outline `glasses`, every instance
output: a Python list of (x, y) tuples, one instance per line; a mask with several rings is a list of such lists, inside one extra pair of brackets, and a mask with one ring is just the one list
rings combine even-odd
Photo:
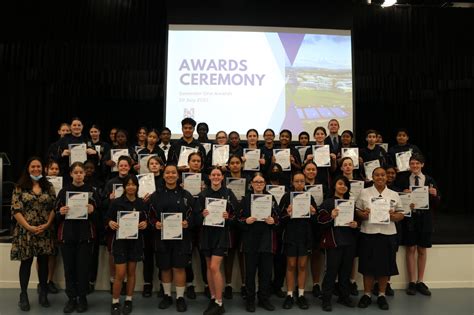
[(263, 184), (266, 182), (262, 181), (253, 181), (254, 184)]

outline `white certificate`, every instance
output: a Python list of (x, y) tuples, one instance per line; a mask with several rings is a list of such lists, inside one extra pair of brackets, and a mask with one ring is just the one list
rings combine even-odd
[(316, 185), (306, 185), (305, 188), (306, 191), (310, 192), (313, 197), (315, 201), (318, 206), (322, 204), (324, 199), (324, 195), (323, 188), (322, 184), (318, 184)]
[(410, 205), (412, 202), (412, 194), (410, 193), (399, 192), (398, 194), (400, 198), (401, 202), (401, 206), (400, 210), (403, 211), (405, 217), (411, 217), (412, 215), (412, 211), (410, 207)]
[(310, 217), (311, 195), (309, 192), (291, 192), (290, 196), (291, 198), (292, 212), (291, 217), (292, 219), (297, 218), (308, 218)]
[(198, 148), (194, 148), (188, 147), (183, 145), (182, 147), (181, 145), (181, 149), (178, 162), (178, 167), (186, 166), (187, 168), (188, 164), (188, 158), (190, 154), (198, 151)]
[(205, 208), (210, 212), (204, 219), (203, 225), (208, 226), (220, 227), (224, 227), (225, 223), (225, 219), (223, 217), (224, 212), (226, 212), (227, 201), (226, 199), (212, 198), (205, 198)]
[(88, 211), (87, 207), (89, 198), (89, 192), (76, 192), (66, 191), (66, 205), (70, 208), (66, 214), (65, 219), (68, 220), (83, 220), (88, 219)]
[(161, 213), (161, 225), (162, 223), (161, 232), (161, 240), (183, 240), (183, 229), (182, 224), (183, 218), (182, 213)]
[(349, 226), (350, 222), (354, 221), (354, 213), (355, 201), (350, 199), (349, 200), (343, 199), (336, 199), (335, 202), (335, 208), (339, 209), (338, 215), (335, 219), (334, 222), (334, 226), (338, 226), (345, 227)]
[(200, 173), (191, 173), (187, 172), (182, 174), (183, 186), (184, 189), (188, 191), (191, 195), (196, 196), (201, 192), (202, 184), (202, 174)]
[(313, 154), (313, 161), (316, 163), (317, 167), (330, 167), (331, 165), (330, 153), (330, 149), (329, 145), (314, 145), (312, 146)]
[(215, 166), (226, 166), (229, 158), (229, 145), (213, 145), (212, 158), (212, 165)]
[(245, 161), (243, 170), (250, 171), (259, 171), (260, 169), (260, 164), (259, 159), (260, 161), (260, 149), (244, 149), (244, 153)]
[(156, 156), (158, 155), (156, 154), (139, 154), (139, 161), (140, 171), (139, 169), (140, 174), (145, 174), (150, 172), (149, 168), (148, 167), (148, 162), (151, 157)]
[(138, 239), (138, 235), (139, 213), (138, 211), (117, 211), (117, 222), (119, 227), (116, 233), (116, 239)]
[(343, 148), (341, 149), (342, 155), (341, 153), (342, 158), (349, 157), (351, 158), (353, 163), (354, 169), (359, 169), (359, 149), (357, 148)]
[(409, 161), (412, 155), (412, 151), (410, 150), (408, 151), (400, 152), (396, 153), (396, 162), (397, 168), (399, 172), (408, 171), (409, 169)]
[(275, 158), (275, 163), (279, 164), (282, 167), (283, 171), (291, 171), (291, 164), (290, 155), (291, 157), (290, 149), (273, 149), (273, 154)]
[(56, 197), (57, 197), (60, 190), (62, 189), (63, 185), (63, 177), (59, 176), (46, 176), (47, 180), (51, 183), (55, 191)]
[(285, 186), (283, 185), (267, 185), (266, 188), (267, 192), (274, 196), (278, 204), (280, 203), (281, 199), (285, 193)]
[(129, 156), (129, 152), (128, 149), (111, 149), (111, 160), (115, 162), (115, 166), (112, 168), (112, 172), (117, 172), (118, 170), (118, 159), (122, 156)]
[(429, 210), (429, 187), (427, 186), (410, 186), (412, 202), (414, 204), (414, 208), (417, 209), (425, 210)]
[(388, 143), (376, 143), (376, 145), (377, 145), (384, 149), (386, 153), (387, 151), (388, 153)]
[(296, 146), (294, 147), (298, 150), (301, 160), (302, 164), (304, 161), (304, 159), (306, 152), (310, 146)]
[(380, 197), (372, 197), (371, 200), (369, 218), (368, 222), (374, 224), (389, 224), (390, 222), (390, 201)]
[(364, 181), (352, 180), (350, 180), (350, 195), (351, 199), (356, 200), (357, 200), (361, 192), (364, 188)]
[(153, 173), (147, 173), (145, 174), (141, 174), (137, 175), (137, 178), (139, 182), (138, 197), (142, 198), (147, 194), (151, 194), (155, 192), (156, 191), (156, 187)]
[(118, 198), (122, 196), (124, 191), (123, 186), (123, 184), (113, 184), (113, 190), (115, 198), (114, 199)]
[(70, 155), (69, 158), (69, 165), (71, 165), (75, 162), (79, 162), (84, 163), (87, 159), (87, 155), (86, 153), (87, 147), (85, 143), (80, 143), (82, 144), (69, 144)]
[(202, 143), (200, 144), (204, 147), (206, 155), (209, 154), (209, 153), (211, 149), (211, 145), (213, 144), (209, 143)]
[(364, 162), (364, 167), (366, 178), (371, 181), (373, 180), (372, 176), (373, 170), (379, 167), (380, 167), (380, 162), (377, 158), (377, 160), (367, 161), (369, 162)]
[(253, 217), (257, 219), (257, 221), (264, 221), (269, 217), (271, 216), (272, 204), (272, 195), (270, 194), (251, 194), (251, 217)]
[(245, 196), (246, 188), (246, 179), (244, 178), (237, 178), (227, 177), (226, 180), (226, 187), (232, 191), (236, 197), (238, 201), (243, 200), (241, 199)]

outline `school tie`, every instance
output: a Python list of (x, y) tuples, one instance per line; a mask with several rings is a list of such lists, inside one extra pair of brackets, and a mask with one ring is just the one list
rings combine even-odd
[(420, 177), (416, 175), (415, 178), (415, 186), (419, 186), (419, 179)]
[(338, 147), (338, 143), (337, 136), (333, 138), (333, 145), (334, 149), (336, 149), (337, 151)]

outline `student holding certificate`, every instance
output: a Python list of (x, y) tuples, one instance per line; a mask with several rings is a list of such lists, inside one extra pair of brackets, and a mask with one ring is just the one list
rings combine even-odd
[[(43, 307), (49, 307), (50, 304), (47, 297), (48, 291), (48, 257), (54, 257), (55, 249), (54, 238), (52, 234), (54, 233), (53, 224), (55, 215), (54, 210), (54, 204), (56, 199), (56, 195), (53, 187), (43, 175), (43, 165), (39, 157), (31, 157), (27, 162), (25, 167), (19, 180), (13, 191), (11, 202), (11, 215), (15, 220), (15, 224), (13, 230), (10, 257), (11, 261), (19, 261), (19, 282), (21, 290), (18, 306), (23, 311), (30, 311), (30, 305), (27, 291), (30, 278), (32, 264), (35, 256), (37, 263), (37, 270), (39, 282), (39, 304)], [(13, 270), (6, 270), (5, 273), (11, 273)]]
[[(377, 131), (372, 129), (366, 130), (366, 136), (365, 140), (367, 141), (367, 146), (360, 149), (359, 156), (359, 168), (362, 175), (366, 182), (371, 182), (371, 180), (366, 176), (365, 171), (364, 163), (378, 160), (378, 165), (382, 167), (386, 166), (386, 157), (387, 153), (381, 146), (377, 145)], [(367, 170), (369, 172), (371, 171)]]
[[(241, 250), (242, 240), (242, 232), (239, 226), (231, 226), (231, 238), (232, 242), (227, 255), (224, 259), (224, 266), (226, 285), (224, 293), (224, 297), (228, 299), (232, 298), (232, 289), (231, 285), (233, 270), (233, 266), (235, 254), (239, 255), (238, 258), (241, 280), (242, 285), (241, 290), (241, 295), (244, 300), (247, 296), (247, 292), (245, 283), (245, 271), (244, 256)], [(245, 181), (244, 188), (238, 190), (245, 196), (248, 190), (248, 186), (250, 182), (250, 175), (242, 173), (243, 163), (241, 156), (230, 156), (228, 163), (229, 172), (225, 173), (226, 182)], [(235, 190), (233, 191), (237, 199), (240, 199)], [(231, 185), (226, 186), (232, 190)]]
[[(335, 172), (337, 164), (336, 163), (336, 155), (334, 152), (330, 152), (329, 157), (329, 163), (328, 167), (324, 167), (318, 166), (317, 179), (318, 182), (321, 183), (327, 187), (329, 187), (330, 172)], [(315, 140), (315, 146), (324, 146), (327, 133), (324, 127), (319, 126), (315, 128), (313, 135)], [(304, 163), (307, 163), (309, 161), (314, 161), (315, 155), (314, 157), (313, 147), (310, 147), (306, 152), (304, 160)]]
[(243, 155), (243, 148), (240, 144), (240, 137), (239, 133), (235, 131), (231, 131), (229, 134), (229, 154), (230, 156), (235, 155), (242, 157)]
[[(280, 220), (284, 233), (284, 250), (287, 256), (287, 268), (286, 272), (287, 296), (283, 304), (283, 309), (292, 309), (294, 302), (293, 293), (295, 284), (294, 280), (297, 272), (298, 278), (298, 296), (296, 300), (297, 305), (302, 309), (309, 309), (309, 304), (304, 296), (304, 292), (306, 277), (306, 269), (307, 259), (312, 249), (312, 229), (317, 227), (316, 225), (317, 221), (316, 217), (317, 207), (313, 197), (308, 193), (309, 199), (307, 209), (296, 209), (295, 197), (291, 198), (292, 191), (284, 195), (280, 203)], [(304, 193), (305, 187), (305, 178), (304, 174), (300, 172), (295, 172), (292, 177), (293, 192)], [(306, 212), (308, 216), (296, 217), (292, 212), (302, 212)]]
[(87, 146), (93, 148), (94, 152), (89, 156), (88, 155), (88, 160), (91, 160), (95, 164), (97, 174), (95, 175), (102, 181), (106, 180), (105, 174), (102, 167), (105, 161), (104, 159), (105, 153), (109, 151), (110, 147), (109, 143), (105, 142), (100, 139), (101, 131), (100, 126), (93, 124), (89, 130), (89, 134), (90, 138), (87, 143)]
[[(132, 300), (136, 279), (136, 263), (143, 260), (143, 236), (142, 231), (147, 228), (146, 211), (146, 205), (142, 199), (138, 197), (138, 189), (139, 185), (138, 180), (135, 175), (127, 175), (123, 180), (124, 194), (120, 197), (112, 200), (107, 215), (106, 224), (113, 232), (112, 251), (115, 267), (115, 281), (113, 287), (111, 310), (111, 314), (115, 315), (131, 313), (133, 307)], [(122, 282), (127, 276), (126, 289), (126, 298), (122, 310), (119, 299), (122, 288)]]
[[(193, 135), (195, 130), (196, 122), (194, 119), (188, 117), (181, 120), (182, 130), (182, 134), (183, 136), (172, 144), (170, 151), (168, 155), (167, 163), (171, 163), (179, 165), (180, 159), (181, 157), (181, 160), (185, 158), (184, 162), (187, 161), (187, 156), (182, 156), (181, 151), (181, 147), (185, 146), (185, 147), (197, 149), (201, 154), (204, 158), (206, 156), (206, 152), (204, 148), (198, 140), (194, 139)], [(180, 172), (188, 171), (188, 165), (184, 166), (179, 166), (178, 168)]]
[[(409, 134), (407, 129), (403, 128), (399, 128), (396, 133), (396, 140), (397, 144), (389, 148), (388, 153), (389, 164), (397, 167), (397, 178), (396, 183), (400, 188), (405, 181), (406, 183), (406, 179), (409, 175), (409, 165), (398, 165), (402, 162), (406, 160), (402, 159), (397, 159), (397, 154), (407, 152), (411, 152), (411, 154), (422, 154), (421, 150), (417, 146), (413, 144), (409, 143)], [(407, 168), (401, 171), (400, 167)]]
[[(59, 192), (56, 205), (56, 218), (59, 224), (58, 229), (58, 241), (60, 242), (63, 259), (66, 287), (66, 293), (68, 300), (64, 308), (64, 313), (70, 313), (76, 310), (79, 312), (85, 312), (88, 308), (88, 304), (86, 296), (88, 291), (90, 266), (90, 257), (93, 247), (93, 241), (96, 237), (95, 217), (98, 204), (98, 196), (92, 187), (84, 183), (85, 173), (84, 163), (76, 162), (71, 165), (70, 175), (73, 183), (65, 185), (63, 189)], [(72, 202), (76, 196), (81, 198)], [(81, 199), (83, 195), (86, 199)]]
[[(251, 181), (252, 193), (248, 193), (242, 201), (242, 209), (239, 216), (240, 227), (243, 231), (243, 251), (245, 254), (245, 276), (247, 292), (246, 303), (246, 310), (249, 312), (255, 312), (255, 301), (256, 293), (255, 278), (258, 268), (258, 282), (259, 286), (258, 297), (258, 305), (267, 310), (272, 311), (276, 308), (270, 303), (269, 299), (271, 292), (271, 282), (273, 262), (273, 252), (274, 226), (278, 223), (279, 207), (274, 197), (265, 191), (265, 180), (262, 173), (257, 172)], [(259, 203), (255, 198), (261, 198), (263, 202)], [(261, 220), (256, 218), (261, 216)]]
[[(325, 249), (326, 257), (326, 271), (322, 286), (322, 309), (327, 312), (332, 310), (331, 300), (332, 294), (335, 289), (335, 283), (337, 277), (338, 283), (339, 295), (338, 302), (349, 307), (355, 307), (355, 304), (350, 297), (351, 287), (350, 279), (357, 242), (355, 229), (358, 225), (354, 218), (354, 200), (350, 200), (350, 182), (346, 177), (342, 176), (335, 179), (331, 188), (333, 196), (325, 200), (320, 207), (318, 214), (318, 222), (322, 227), (321, 247)], [(337, 219), (343, 216), (349, 218), (340, 224)], [(349, 207), (342, 207), (347, 204)]]
[[(291, 173), (297, 171), (301, 171), (301, 158), (299, 153), (291, 144), (292, 139), (292, 135), (291, 131), (287, 129), (280, 130), (279, 136), (280, 144), (279, 149), (290, 149), (290, 163), (291, 171), (287, 171), (283, 172), (282, 180), (285, 185), (289, 186), (291, 179)], [(272, 158), (272, 163), (278, 162), (275, 159), (275, 155)]]
[[(419, 154), (414, 154), (410, 159), (409, 165), (411, 173), (403, 185), (404, 192), (411, 192), (412, 198), (412, 202), (410, 206), (412, 213), (411, 217), (406, 217), (402, 224), (402, 237), (401, 244), (406, 246), (406, 260), (409, 283), (406, 293), (409, 295), (415, 295), (417, 291), (423, 295), (430, 296), (431, 294), (428, 287), (423, 282), (427, 258), (427, 249), (432, 247), (431, 237), (433, 228), (433, 209), (439, 204), (440, 198), (438, 189), (433, 177), (423, 174), (422, 170), (424, 166), (425, 160), (423, 156)], [(417, 192), (420, 198), (414, 197)], [(416, 259), (416, 252), (418, 255)]]
[(265, 164), (261, 166), (260, 171), (264, 173), (266, 173), (269, 166), (273, 159), (273, 151), (275, 148), (274, 137), (275, 139), (275, 133), (272, 128), (268, 128), (264, 130), (263, 135), (264, 141), (263, 145), (260, 146), (261, 154), (265, 161)]
[[(312, 230), (313, 232), (312, 252), (311, 257), (311, 268), (312, 278), (313, 284), (312, 293), (314, 297), (318, 297), (321, 295), (321, 291), (319, 283), (320, 282), (321, 272), (324, 262), (320, 248), (320, 244), (321, 234), (319, 229), (316, 228)], [(327, 194), (328, 187), (324, 184), (320, 184), (317, 180), (317, 167), (314, 161), (310, 160), (303, 165), (303, 173), (305, 176), (305, 189), (309, 192), (311, 186), (321, 185), (322, 189), (322, 194), (319, 201), (316, 197), (315, 200), (316, 204), (321, 204), (325, 198)]]
[[(137, 153), (139, 158), (143, 155), (154, 155), (158, 156), (161, 160), (163, 165), (166, 160), (166, 158), (164, 152), (158, 145), (159, 133), (156, 129), (152, 129), (148, 131), (146, 138), (146, 146)], [(145, 173), (147, 173), (151, 170), (140, 170), (140, 160), (135, 166), (135, 170), (140, 172), (140, 174)]]
[[(386, 172), (384, 168), (379, 167), (374, 170), (372, 174), (374, 185), (362, 191), (356, 203), (356, 217), (362, 221), (361, 226), (361, 231), (359, 243), (359, 272), (363, 274), (364, 282), (364, 294), (358, 304), (359, 308), (366, 308), (372, 303), (371, 292), (375, 280), (378, 280), (379, 288), (379, 294), (377, 299), (377, 303), (380, 309), (387, 310), (389, 306), (385, 297), (385, 291), (387, 283), (389, 277), (398, 274), (396, 262), (397, 238), (397, 231), (394, 223), (403, 219), (403, 212), (397, 211), (401, 206), (401, 201), (397, 193), (386, 187)], [(388, 211), (389, 221), (385, 224), (369, 223), (369, 217), (374, 211), (378, 217), (386, 214), (382, 211)], [(379, 200), (389, 205), (386, 210), (382, 206), (377, 207), (373, 200)]]
[(340, 138), (341, 142), (339, 146), (339, 150), (337, 152), (337, 161), (339, 166), (340, 164), (340, 160), (342, 157), (342, 153), (343, 149), (348, 148), (355, 148), (359, 147), (354, 143), (354, 136), (352, 131), (348, 130), (344, 130), (341, 134)]
[[(138, 159), (137, 153), (134, 148), (130, 147), (128, 144), (128, 132), (122, 129), (118, 129), (116, 135), (116, 140), (117, 144), (112, 146), (110, 150), (106, 154), (104, 158), (105, 164), (108, 168), (108, 179), (115, 177), (119, 173), (118, 168), (118, 163), (121, 156), (126, 156), (130, 157), (132, 166), (137, 163)], [(123, 150), (124, 154), (118, 157), (117, 154), (113, 154), (113, 152), (122, 152)]]
[[(200, 213), (204, 219), (204, 224), (202, 228), (200, 243), (201, 251), (206, 258), (207, 270), (207, 275), (211, 296), (211, 300), (207, 308), (204, 313), (206, 315), (219, 315), (223, 313), (224, 309), (222, 301), (223, 279), (220, 269), (224, 255), (225, 257), (230, 246), (230, 238), (229, 227), (233, 224), (234, 214), (239, 211), (238, 206), (238, 202), (233, 192), (223, 185), (224, 176), (220, 168), (216, 168), (211, 171), (209, 178), (212, 185), (199, 194), (197, 202), (195, 203), (196, 213)], [(206, 207), (210, 198), (215, 199), (222, 199), (226, 201), (226, 206), (222, 213), (222, 218), (224, 222), (224, 226), (218, 226), (206, 225), (206, 217), (211, 215), (209, 210)]]
[[(109, 180), (106, 184), (101, 197), (103, 209), (109, 209), (110, 202), (116, 198), (115, 189), (118, 185), (122, 185), (124, 178), (128, 176), (130, 171), (132, 167), (132, 159), (128, 156), (121, 156), (118, 160), (117, 166), (118, 170), (118, 175)], [(112, 243), (114, 232), (107, 225), (105, 228), (105, 236), (107, 248), (109, 256), (108, 262), (109, 260), (110, 284), (110, 289), (111, 293), (112, 293), (115, 276), (115, 265), (113, 260), (112, 251)], [(104, 212), (102, 220), (105, 222), (106, 217)], [(122, 287), (126, 287), (125, 283)]]
[[(244, 147), (244, 152), (242, 160), (243, 160), (245, 164), (247, 159), (246, 156), (246, 152), (251, 149), (250, 153), (256, 150), (260, 150), (258, 146), (258, 136), (259, 138), (258, 131), (255, 129), (249, 129), (246, 134), (247, 141), (247, 145), (248, 146)], [(252, 164), (252, 170), (248, 169), (248, 165), (244, 165), (244, 172), (250, 174), (250, 177), (256, 171), (264, 170), (263, 169), (266, 163), (266, 161), (263, 154), (262, 153), (258, 154), (260, 155), (258, 160), (255, 158), (256, 159), (248, 162)], [(255, 166), (259, 166), (259, 170), (253, 170), (254, 165)], [(252, 157), (254, 156), (253, 154)]]
[(186, 273), (185, 269), (188, 265), (192, 254), (192, 238), (191, 229), (196, 225), (196, 217), (193, 213), (194, 199), (192, 195), (178, 184), (179, 174), (177, 166), (173, 164), (169, 164), (165, 166), (163, 175), (164, 185), (161, 191), (157, 191), (151, 196), (150, 203), (150, 223), (154, 228), (156, 257), (157, 265), (161, 272), (161, 278), (164, 291), (164, 295), (162, 300), (159, 304), (159, 309), (168, 309), (172, 304), (171, 291), (172, 281), (174, 281), (176, 288), (176, 308), (179, 313), (188, 310), (184, 297), (186, 281)]
[(227, 135), (225, 131), (219, 131), (216, 133), (215, 144), (211, 144), (211, 148), (209, 152), (206, 157), (206, 163), (205, 161), (206, 170), (210, 171), (213, 167), (217, 167), (221, 168), (225, 173), (226, 169), (226, 164), (229, 158), (229, 146), (226, 141), (228, 140)]

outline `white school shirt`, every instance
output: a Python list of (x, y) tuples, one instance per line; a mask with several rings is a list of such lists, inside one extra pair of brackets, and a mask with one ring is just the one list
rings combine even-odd
[[(398, 193), (386, 187), (380, 194), (374, 186), (367, 188), (363, 189), (356, 202), (356, 208), (364, 210), (362, 209), (370, 208), (371, 202), (371, 198), (380, 196), (388, 200), (390, 200), (391, 204), (396, 210), (401, 208), (402, 204)], [(376, 234), (393, 235), (397, 233), (395, 223), (391, 220), (389, 224), (377, 224), (369, 223), (368, 220), (363, 220), (361, 226), (361, 232), (367, 234)]]
[[(424, 186), (425, 184), (425, 179), (426, 179), (424, 174), (421, 173), (418, 175), (419, 179), (419, 186)], [(409, 178), (410, 187), (411, 186), (415, 186), (415, 177), (416, 175), (412, 173)]]

